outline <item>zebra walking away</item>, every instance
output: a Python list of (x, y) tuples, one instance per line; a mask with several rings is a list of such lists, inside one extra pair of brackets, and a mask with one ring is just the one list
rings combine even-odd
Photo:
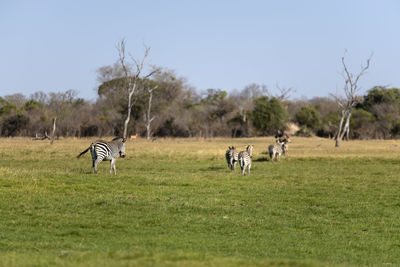
[(242, 171), (243, 176), (244, 175), (246, 175), (246, 166), (248, 169), (248, 173), (250, 176), (250, 172), (252, 160), (252, 155), (253, 145), (249, 145), (246, 147), (246, 151), (241, 151), (238, 156), (239, 163)]
[(121, 137), (115, 137), (112, 141), (108, 142), (100, 140), (94, 142), (85, 150), (76, 157), (79, 158), (83, 155), (90, 150), (92, 158), (92, 165), (95, 173), (97, 173), (97, 168), (98, 164), (102, 161), (110, 161), (110, 174), (112, 174), (112, 170), (114, 170), (114, 174), (116, 174), (116, 169), (115, 164), (118, 157), (125, 158), (125, 145), (126, 139)]
[(279, 139), (277, 140), (275, 145), (270, 145), (268, 148), (269, 154), (272, 162), (276, 158), (279, 162), (280, 160), (280, 156), (285, 152), (285, 148), (286, 142)]
[(288, 151), (288, 143), (292, 142), (291, 141), (289, 137), (282, 139), (279, 140), (285, 144), (282, 147), (282, 153), (285, 157), (287, 155)]
[(238, 161), (238, 154), (239, 154), (236, 150), (234, 146), (229, 146), (229, 147), (225, 154), (229, 169), (231, 169), (233, 172), (235, 169), (236, 164)]

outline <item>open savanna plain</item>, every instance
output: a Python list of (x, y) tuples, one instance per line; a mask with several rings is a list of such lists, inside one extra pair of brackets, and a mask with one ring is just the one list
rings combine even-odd
[[(339, 148), (334, 148), (334, 141), (326, 139), (293, 137), (289, 147), (289, 153), (278, 162), (270, 162), (266, 153), (268, 145), (274, 142), (274, 138), (228, 139), (158, 139), (154, 142), (138, 139), (126, 142), (127, 158), (117, 160), (117, 175), (109, 175), (109, 162), (101, 162), (98, 175), (92, 173), (90, 152), (79, 159), (75, 157), (95, 139), (57, 139), (52, 146), (46, 141), (36, 141), (26, 138), (0, 139), (0, 266), (363, 266), (400, 265), (400, 141), (356, 141), (342, 142)], [(232, 144), (243, 150), (246, 144), (254, 144), (254, 151), (251, 175), (242, 177), (238, 167), (233, 173), (227, 168), (224, 151)]]

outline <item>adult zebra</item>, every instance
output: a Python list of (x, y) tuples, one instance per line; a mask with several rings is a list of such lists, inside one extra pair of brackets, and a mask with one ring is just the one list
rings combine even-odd
[(234, 146), (229, 146), (228, 149), (225, 154), (229, 169), (230, 168), (233, 172), (235, 169), (236, 164), (238, 161), (238, 153), (235, 148)]
[(92, 158), (94, 173), (97, 173), (97, 166), (101, 161), (106, 160), (110, 161), (110, 174), (112, 174), (112, 170), (114, 170), (114, 174), (116, 174), (116, 169), (115, 164), (118, 157), (125, 158), (125, 145), (126, 139), (121, 137), (115, 137), (112, 141), (108, 142), (100, 140), (94, 142), (85, 150), (76, 157), (79, 158), (84, 154), (90, 150)]
[(242, 172), (243, 175), (246, 175), (246, 166), (248, 169), (248, 173), (250, 176), (250, 170), (252, 161), (252, 157), (253, 145), (250, 145), (246, 146), (246, 151), (243, 151), (239, 152), (238, 158), (239, 162)]

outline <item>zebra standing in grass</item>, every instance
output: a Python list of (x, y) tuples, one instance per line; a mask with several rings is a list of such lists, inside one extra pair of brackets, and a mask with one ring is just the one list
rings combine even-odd
[(282, 155), (286, 156), (288, 151), (288, 143), (292, 142), (291, 141), (289, 137), (288, 136), (284, 138), (279, 138), (280, 142), (283, 143), (282, 150)]
[(250, 145), (246, 146), (246, 151), (242, 151), (238, 154), (238, 158), (239, 162), (242, 172), (243, 175), (246, 175), (246, 166), (248, 169), (248, 173), (250, 176), (250, 171), (252, 160), (252, 155), (253, 145)]
[(239, 154), (236, 150), (234, 146), (229, 146), (229, 147), (225, 154), (229, 169), (231, 169), (233, 172), (235, 169), (236, 164), (238, 161), (238, 154)]
[(112, 174), (112, 170), (114, 170), (114, 174), (116, 174), (116, 169), (115, 164), (118, 157), (125, 158), (125, 145), (126, 139), (121, 137), (115, 137), (112, 141), (108, 142), (100, 140), (94, 142), (85, 150), (76, 157), (79, 158), (84, 154), (90, 150), (92, 158), (94, 173), (97, 173), (97, 167), (100, 162), (104, 160), (105, 162), (106, 160), (110, 161), (110, 174)]
[(280, 160), (280, 155), (281, 157), (282, 153), (285, 153), (286, 138), (285, 140), (277, 139), (275, 145), (270, 145), (268, 148), (269, 154), (272, 162), (276, 157), (279, 162)]

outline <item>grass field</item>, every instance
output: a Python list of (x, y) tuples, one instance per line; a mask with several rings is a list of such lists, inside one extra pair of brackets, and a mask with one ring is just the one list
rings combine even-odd
[[(51, 145), (46, 141), (17, 138), (13, 139), (0, 139), (0, 266), (249, 266), (329, 266), (400, 265), (400, 141), (357, 141), (343, 142), (341, 148), (335, 148), (332, 140), (313, 138), (292, 138), (289, 154), (278, 163), (267, 161), (267, 144), (273, 143), (273, 138), (235, 139), (159, 139), (154, 142), (138, 139), (127, 143), (127, 158), (117, 160), (117, 176), (109, 175), (109, 162), (101, 162), (98, 175), (93, 174), (89, 153), (80, 159), (75, 156), (88, 147), (92, 139), (62, 139)], [(224, 155), (229, 144), (244, 148), (247, 143), (255, 145), (251, 176), (241, 176), (238, 168), (234, 173), (228, 170)]]

